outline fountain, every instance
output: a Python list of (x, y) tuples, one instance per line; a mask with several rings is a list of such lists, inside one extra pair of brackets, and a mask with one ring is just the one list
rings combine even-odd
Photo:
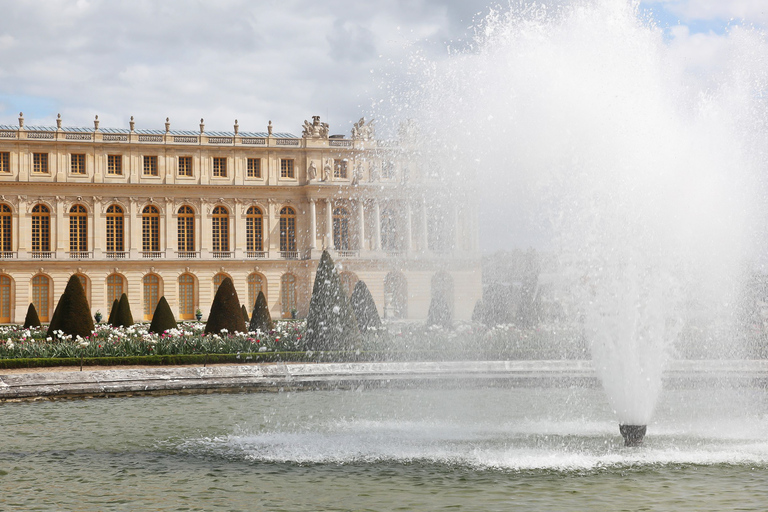
[(410, 66), (416, 76), (407, 92), (394, 100), (393, 111), (414, 119), (419, 131), (412, 144), (420, 149), (421, 165), (437, 168), (448, 181), (477, 188), (485, 223), (497, 238), (505, 238), (504, 230), (529, 236), (529, 241), (557, 256), (555, 285), (572, 305), (571, 317), (583, 325), (594, 363), (628, 446), (640, 446), (662, 390), (662, 375), (669, 361), (687, 351), (682, 333), (698, 318), (707, 317), (711, 336), (716, 329), (720, 337), (705, 357), (741, 356), (732, 323), (744, 264), (755, 252), (756, 223), (761, 217), (756, 198), (766, 153), (762, 92), (766, 85), (755, 49), (762, 46), (759, 34), (741, 29), (728, 48), (731, 58), (715, 82), (705, 82), (673, 54), (661, 30), (640, 17), (636, 3), (598, 0), (579, 2), (557, 8), (531, 6), (492, 15), (479, 30), (474, 44), (444, 60), (429, 62), (420, 57)]

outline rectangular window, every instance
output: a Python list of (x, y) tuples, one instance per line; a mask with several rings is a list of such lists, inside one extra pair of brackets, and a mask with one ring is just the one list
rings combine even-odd
[(158, 165), (158, 156), (143, 156), (143, 175), (148, 176), (159, 176)]
[(70, 154), (71, 168), (71, 174), (86, 174), (85, 163), (85, 154)]
[(33, 153), (33, 173), (49, 173), (48, 162), (48, 153)]
[(347, 163), (348, 163), (346, 159), (334, 159), (334, 178), (347, 179)]
[(294, 159), (281, 159), (281, 178), (295, 178), (294, 167)]
[(0, 152), (0, 173), (10, 173), (10, 152)]
[(122, 175), (122, 162), (123, 160), (122, 155), (108, 155), (107, 175)]
[(247, 177), (252, 178), (262, 178), (261, 171), (260, 158), (247, 158)]
[(178, 176), (186, 176), (191, 177), (193, 176), (192, 165), (192, 157), (188, 156), (182, 156), (178, 158)]
[(213, 157), (213, 177), (227, 177), (227, 161), (226, 157)]

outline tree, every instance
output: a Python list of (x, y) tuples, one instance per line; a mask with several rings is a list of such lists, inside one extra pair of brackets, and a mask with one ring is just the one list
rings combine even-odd
[(257, 297), (251, 316), (249, 327), (249, 331), (254, 331), (259, 330), (263, 332), (267, 332), (273, 329), (274, 325), (271, 316), (266, 299), (262, 291), (260, 291)]
[(114, 326), (118, 309), (119, 301), (118, 299), (114, 299), (109, 314), (107, 322), (110, 325)]
[(41, 323), (37, 312), (35, 307), (33, 303), (30, 303), (26, 314), (24, 323), (23, 328), (26, 329), (33, 327), (41, 328)]
[(350, 299), (351, 306), (356, 317), (359, 330), (363, 333), (372, 330), (376, 330), (382, 327), (382, 323), (373, 298), (366, 284), (360, 279), (356, 284)]
[(249, 323), (250, 319), (245, 305), (243, 304), (241, 307), (243, 318), (244, 322), (247, 324)]
[(160, 334), (168, 330), (177, 328), (177, 323), (171, 309), (167, 301), (163, 295), (159, 300), (154, 312), (148, 332)]
[(204, 332), (206, 334), (218, 334), (223, 328), (230, 332), (247, 332), (238, 296), (231, 278), (227, 277), (222, 282), (219, 287), (214, 298)]
[(435, 292), (432, 297), (429, 308), (428, 313), (427, 325), (431, 326), (434, 325), (448, 328), (452, 328), (452, 316), (449, 302), (442, 292)]
[(49, 326), (47, 336), (56, 337), (55, 331), (62, 331), (63, 335), (79, 336), (85, 338), (91, 335), (94, 329), (94, 325), (89, 306), (81, 283), (79, 279), (76, 275), (72, 275), (69, 280), (65, 289), (60, 298)]
[(133, 317), (131, 311), (129, 302), (126, 294), (124, 292), (120, 298), (114, 320), (111, 324), (116, 327), (127, 327), (133, 325), (134, 323)]
[(348, 350), (360, 346), (362, 339), (355, 315), (343, 290), (338, 273), (328, 252), (324, 251), (317, 269), (307, 320), (307, 330), (306, 341), (309, 348), (316, 350)]

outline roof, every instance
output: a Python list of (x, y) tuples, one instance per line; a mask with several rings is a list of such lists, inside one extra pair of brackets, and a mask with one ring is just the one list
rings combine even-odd
[[(57, 128), (53, 126), (24, 126), (24, 130), (34, 132), (56, 132)], [(62, 127), (61, 132), (78, 133), (92, 133), (96, 130), (92, 128), (78, 127)], [(200, 131), (180, 130), (169, 130), (168, 135), (185, 136), (200, 136)], [(127, 134), (131, 133), (129, 129), (125, 128), (99, 128), (99, 132), (111, 134)], [(217, 137), (235, 137), (234, 131), (206, 131), (203, 135)], [(141, 134), (162, 135), (166, 134), (165, 130), (135, 129), (134, 133)], [(242, 137), (267, 137), (270, 135), (266, 132), (241, 132), (237, 134)], [(273, 137), (278, 138), (298, 139), (299, 137), (293, 134), (284, 132), (277, 132), (272, 134)], [(15, 131), (19, 129), (17, 126), (9, 125), (0, 125), (0, 131)]]

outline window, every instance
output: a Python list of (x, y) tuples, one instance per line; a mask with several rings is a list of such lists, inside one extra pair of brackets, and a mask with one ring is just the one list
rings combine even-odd
[(32, 252), (46, 252), (50, 251), (50, 212), (47, 206), (37, 204), (32, 211)]
[(70, 154), (70, 161), (71, 167), (70, 169), (72, 174), (86, 174), (85, 165), (85, 154)]
[(159, 236), (159, 210), (154, 206), (145, 206), (142, 212), (142, 251), (147, 252), (156, 252), (160, 251)]
[(247, 158), (247, 178), (262, 178), (261, 171), (261, 158)]
[(120, 252), (124, 251), (124, 217), (122, 208), (117, 205), (112, 205), (107, 208), (106, 223), (106, 252)]
[(124, 292), (123, 282), (123, 277), (119, 274), (113, 273), (108, 276), (106, 281), (107, 283), (107, 302), (109, 306), (110, 310), (115, 300), (119, 300)]
[(347, 159), (334, 159), (334, 178), (347, 179), (347, 167), (348, 163)]
[(194, 318), (195, 310), (195, 280), (193, 275), (187, 273), (181, 275), (178, 280), (179, 286), (179, 318), (183, 320), (188, 320)]
[(48, 160), (48, 153), (33, 153), (33, 173), (49, 173)]
[(226, 157), (213, 157), (213, 177), (227, 177), (227, 161)]
[(108, 155), (107, 170), (107, 175), (122, 175), (122, 162), (123, 160), (122, 155)]
[(186, 176), (191, 177), (193, 176), (192, 163), (192, 156), (182, 156), (178, 158), (178, 176)]
[(0, 173), (11, 173), (10, 166), (10, 152), (0, 152)]
[(87, 251), (87, 212), (84, 206), (80, 205), (76, 205), (71, 208), (69, 213), (70, 223), (70, 252), (83, 252)]
[(9, 276), (5, 275), (0, 275), (0, 323), (10, 323), (11, 319), (11, 280)]
[(144, 320), (151, 320), (160, 297), (160, 278), (155, 274), (147, 274), (143, 279), (144, 303)]
[(281, 159), (281, 178), (295, 178), (294, 165), (294, 159)]
[(148, 176), (159, 176), (158, 165), (158, 156), (143, 156), (143, 175)]
[(288, 207), (283, 207), (280, 212), (280, 251), (285, 252), (296, 251), (296, 218), (295, 209)]
[(263, 216), (262, 212), (258, 207), (252, 206), (247, 210), (246, 217), (246, 250), (249, 252), (263, 251)]
[(41, 274), (39, 274), (32, 278), (32, 300), (41, 322), (45, 322), (49, 321), (49, 299), (50, 281), (48, 277)]
[(188, 206), (182, 206), (178, 211), (178, 251), (192, 252), (195, 251), (194, 224), (194, 214), (192, 208)]
[(292, 312), (297, 309), (296, 294), (296, 277), (292, 274), (288, 273), (283, 275), (281, 278), (281, 296), (282, 314), (284, 318), (292, 318)]
[(228, 225), (229, 221), (228, 212), (226, 208), (222, 206), (218, 206), (214, 208), (212, 215), (212, 250), (215, 252), (225, 252), (229, 251)]
[(338, 207), (333, 210), (333, 228), (334, 246), (336, 250), (350, 250), (349, 235), (349, 212), (344, 208)]
[(253, 309), (259, 293), (264, 291), (263, 285), (264, 281), (262, 276), (256, 273), (248, 274), (247, 280), (248, 294), (249, 314)]
[(393, 179), (395, 175), (395, 166), (394, 162), (390, 161), (382, 161), (381, 179)]
[(12, 251), (12, 212), (10, 207), (5, 204), (0, 204), (0, 251), (4, 252), (8, 252)]

